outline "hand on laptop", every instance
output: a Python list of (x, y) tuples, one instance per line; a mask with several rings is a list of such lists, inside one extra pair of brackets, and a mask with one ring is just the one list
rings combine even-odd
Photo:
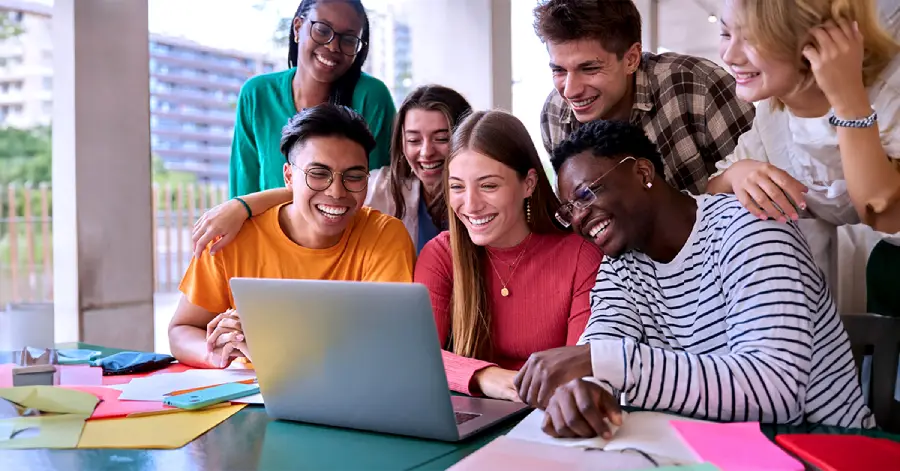
[(490, 366), (479, 371), (473, 376), (473, 380), (483, 395), (490, 398), (501, 399), (516, 402), (522, 402), (513, 383), (513, 379), (517, 373), (516, 371)]
[(622, 415), (620, 407), (614, 396), (602, 387), (594, 383), (579, 378), (570, 381), (558, 388), (552, 396), (547, 407), (542, 430), (549, 435), (558, 438), (588, 438), (599, 436), (608, 440), (612, 435), (610, 424), (617, 426), (622, 425)]
[(239, 316), (236, 310), (231, 309), (216, 316), (207, 326), (207, 356), (209, 364), (222, 368), (227, 367), (234, 358), (243, 357), (250, 359)]
[(540, 409), (546, 409), (550, 399), (557, 388), (573, 379), (593, 375), (590, 350), (590, 345), (581, 345), (556, 348), (532, 354), (514, 379), (514, 383), (517, 389), (519, 397), (526, 403)]

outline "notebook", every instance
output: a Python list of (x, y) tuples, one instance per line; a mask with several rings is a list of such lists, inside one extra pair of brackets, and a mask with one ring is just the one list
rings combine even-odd
[(692, 422), (700, 421), (670, 414), (649, 411), (623, 412), (622, 426), (614, 429), (613, 437), (607, 441), (600, 437), (585, 439), (553, 438), (542, 431), (544, 412), (540, 410), (535, 410), (527, 416), (505, 436), (512, 438), (561, 446), (616, 451), (635, 450), (653, 456), (668, 458), (679, 464), (700, 464), (699, 460), (670, 424), (672, 420)]
[(805, 461), (823, 471), (866, 471), (870, 470), (891, 471), (900, 471), (900, 443), (885, 439), (854, 435), (798, 434), (784, 434), (776, 436), (776, 442)]

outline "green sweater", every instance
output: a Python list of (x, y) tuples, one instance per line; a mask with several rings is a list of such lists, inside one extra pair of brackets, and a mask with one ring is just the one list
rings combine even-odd
[[(283, 126), (297, 113), (293, 99), (292, 82), (296, 68), (252, 77), (243, 85), (238, 99), (236, 120), (230, 160), (229, 191), (232, 197), (284, 186), (283, 167), (285, 159), (280, 150), (280, 139)], [(365, 118), (376, 141), (376, 146), (369, 158), (369, 168), (373, 170), (390, 164), (389, 150), (393, 121), (396, 111), (391, 94), (383, 82), (363, 72), (353, 94), (351, 106)]]

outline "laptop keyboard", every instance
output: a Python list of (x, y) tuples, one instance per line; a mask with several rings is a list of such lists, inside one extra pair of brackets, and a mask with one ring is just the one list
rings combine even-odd
[(456, 425), (460, 425), (471, 420), (477, 418), (482, 414), (477, 414), (462, 412), (455, 412)]

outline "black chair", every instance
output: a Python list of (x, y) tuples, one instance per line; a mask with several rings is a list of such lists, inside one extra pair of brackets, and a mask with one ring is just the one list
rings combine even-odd
[(871, 373), (866, 401), (873, 413), (878, 424), (883, 430), (893, 433), (900, 433), (900, 403), (895, 398), (895, 390), (898, 379), (898, 363), (900, 363), (900, 318), (867, 313), (865, 314), (844, 314), (841, 318), (849, 337), (854, 358), (858, 371), (862, 371), (864, 357), (871, 356)]
[(867, 312), (890, 316), (900, 317), (900, 289), (898, 289), (898, 278), (900, 278), (900, 245), (894, 245), (882, 240), (873, 248), (867, 263), (866, 283), (867, 287)]

